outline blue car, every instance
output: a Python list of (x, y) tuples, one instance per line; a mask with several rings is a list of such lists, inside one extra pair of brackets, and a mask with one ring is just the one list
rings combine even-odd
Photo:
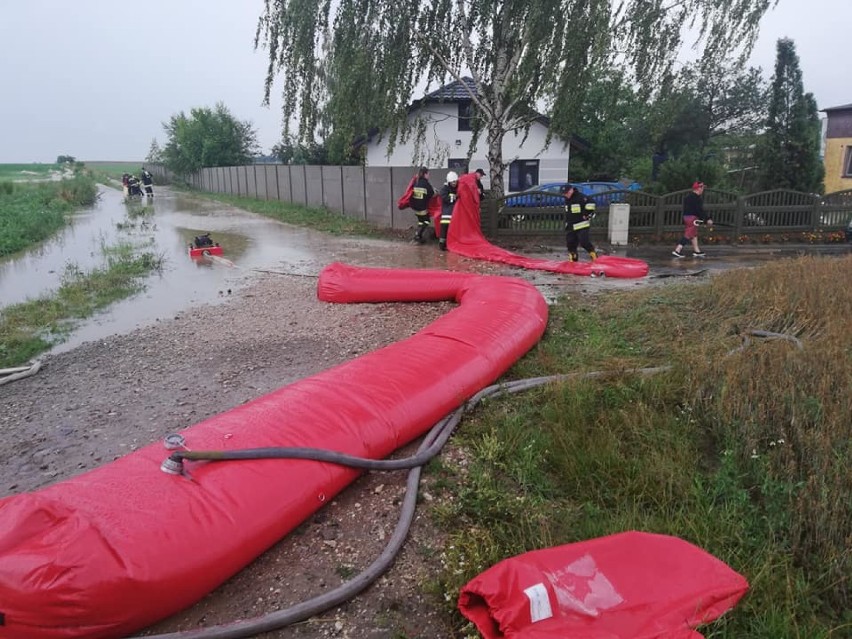
[[(565, 201), (561, 190), (567, 186), (570, 182), (555, 182), (542, 184), (513, 195), (506, 197), (504, 207), (543, 207), (564, 205)], [(597, 206), (607, 206), (612, 202), (619, 202), (624, 200), (624, 193), (614, 193), (606, 195), (598, 195), (609, 191), (622, 190), (639, 190), (642, 186), (635, 182), (627, 187), (617, 182), (578, 182), (572, 184), (585, 195), (592, 197)]]
[(559, 182), (555, 183), (547, 183), (535, 186), (516, 194), (506, 197), (504, 207), (535, 207), (560, 206), (565, 204), (565, 200), (562, 194), (562, 189), (569, 183), (565, 182)]

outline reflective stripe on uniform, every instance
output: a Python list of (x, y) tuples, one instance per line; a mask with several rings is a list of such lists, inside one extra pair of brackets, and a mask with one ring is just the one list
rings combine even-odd
[(592, 212), (596, 211), (596, 204), (593, 202), (588, 202), (585, 207), (586, 211), (588, 211)]
[(571, 204), (570, 207), (570, 212), (573, 214), (579, 214), (581, 211), (581, 206), (578, 204)]
[(573, 224), (573, 230), (576, 230), (575, 231), (590, 227), (590, 222), (589, 220), (586, 220)]

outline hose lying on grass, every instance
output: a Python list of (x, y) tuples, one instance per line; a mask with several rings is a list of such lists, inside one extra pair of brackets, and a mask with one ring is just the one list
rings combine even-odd
[[(163, 463), (163, 471), (175, 474), (184, 474), (184, 460), (216, 462), (255, 459), (293, 459), (314, 460), (369, 470), (389, 470), (410, 469), (407, 480), (405, 496), (397, 524), (387, 544), (377, 559), (358, 575), (333, 590), (285, 609), (257, 617), (209, 628), (146, 636), (149, 639), (241, 639), (276, 630), (305, 620), (348, 601), (364, 590), (388, 570), (401, 550), (414, 518), (418, 488), (422, 467), (439, 453), (458, 425), (465, 412), (472, 409), (484, 399), (523, 391), (548, 384), (561, 382), (579, 378), (592, 379), (628, 374), (652, 375), (672, 369), (672, 366), (633, 368), (615, 371), (599, 371), (538, 377), (492, 385), (480, 391), (464, 404), (440, 421), (427, 433), (415, 454), (406, 458), (379, 460), (358, 457), (334, 451), (309, 448), (279, 447), (221, 451), (196, 451), (182, 450), (174, 452)], [(750, 342), (749, 336), (792, 341), (800, 350), (803, 344), (796, 338), (782, 334), (759, 330), (752, 330), (743, 335), (744, 345), (725, 354), (731, 355), (745, 348)]]

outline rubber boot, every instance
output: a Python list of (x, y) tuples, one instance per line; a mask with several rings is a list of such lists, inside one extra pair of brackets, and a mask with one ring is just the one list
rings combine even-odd
[(440, 250), (445, 251), (447, 251), (447, 246), (445, 238), (440, 238), (439, 241), (439, 246)]
[(424, 227), (421, 225), (419, 225), (415, 236), (415, 241), (419, 244), (423, 244), (424, 242), (422, 235), (423, 236)]
[(571, 262), (577, 262), (578, 260), (578, 254), (571, 251), (568, 255), (568, 261)]
[(593, 250), (594, 251), (589, 251), (589, 255), (592, 261), (595, 261), (597, 258), (597, 252)]

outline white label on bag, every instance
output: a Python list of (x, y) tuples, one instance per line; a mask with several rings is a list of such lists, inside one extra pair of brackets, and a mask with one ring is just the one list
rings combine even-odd
[(539, 583), (523, 590), (530, 602), (530, 615), (532, 623), (551, 618), (553, 614), (547, 590), (543, 583)]

